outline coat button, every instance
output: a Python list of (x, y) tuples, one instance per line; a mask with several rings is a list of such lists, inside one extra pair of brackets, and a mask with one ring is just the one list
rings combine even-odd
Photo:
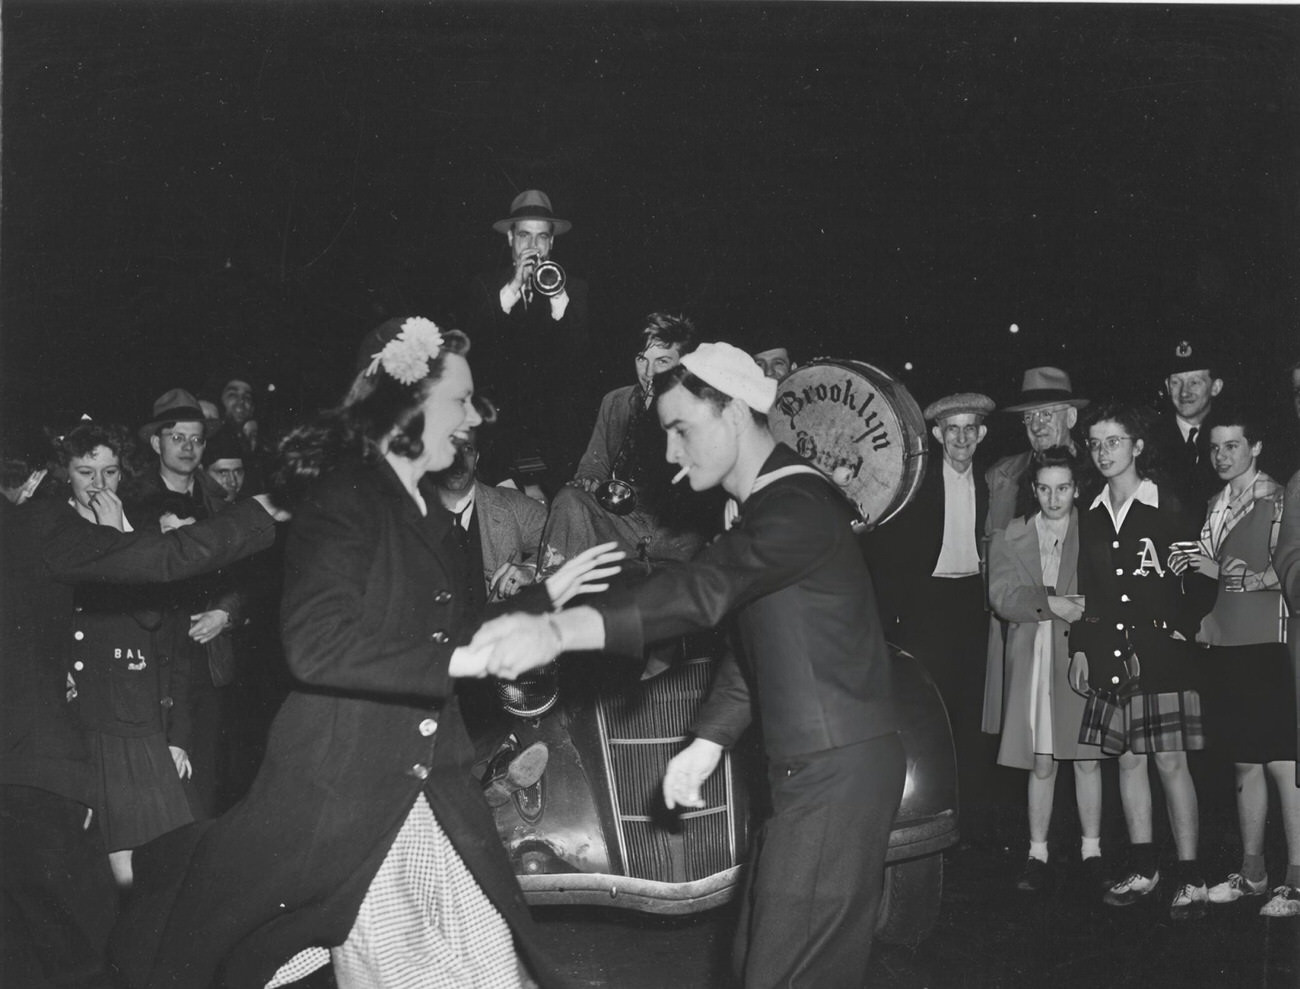
[(76, 661), (73, 665), (74, 671), (82, 671), (84, 668), (84, 663), (81, 661)]
[(1120, 544), (1118, 540), (1111, 543), (1113, 549), (1120, 549)]
[(1111, 678), (1111, 683), (1114, 685), (1118, 685), (1120, 681), (1119, 675), (1113, 675)]
[(74, 631), (74, 640), (80, 641), (84, 639), (84, 632), (80, 630)]
[(1120, 623), (1116, 623), (1116, 630), (1123, 631), (1125, 626), (1121, 621)]
[(1122, 576), (1124, 572), (1122, 568), (1117, 568), (1115, 571), (1116, 576)]
[(438, 630), (431, 634), (430, 638), (434, 642), (440, 644), (444, 644), (450, 639), (446, 632), (442, 630)]
[(1116, 658), (1122, 657), (1123, 654), (1122, 651), (1117, 649), (1113, 653)]
[(1131, 603), (1131, 598), (1126, 594), (1122, 594), (1120, 600), (1124, 603)]
[(418, 763), (411, 766), (407, 774), (417, 779), (424, 780), (429, 776), (430, 768), (426, 765)]
[(446, 590), (442, 590), (435, 594), (434, 599), (435, 603), (442, 604), (449, 603), (452, 599), (452, 593)]
[(418, 729), (421, 735), (427, 737), (433, 735), (436, 731), (438, 726), (436, 721), (430, 717), (420, 722)]

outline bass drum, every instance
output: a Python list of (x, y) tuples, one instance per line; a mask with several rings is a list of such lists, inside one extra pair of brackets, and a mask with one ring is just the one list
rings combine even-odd
[(928, 456), (925, 424), (920, 408), (902, 383), (880, 368), (859, 361), (819, 359), (798, 368), (780, 382), (769, 420), (773, 434), (829, 476), (858, 507), (866, 530), (885, 523), (910, 503), (922, 481)]

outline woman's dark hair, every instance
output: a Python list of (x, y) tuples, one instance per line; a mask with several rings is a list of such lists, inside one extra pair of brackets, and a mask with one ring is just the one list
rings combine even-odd
[(1243, 403), (1228, 401), (1216, 401), (1202, 426), (1207, 433), (1215, 427), (1239, 426), (1242, 430), (1243, 436), (1247, 443), (1251, 445), (1262, 442), (1266, 439), (1267, 428), (1264, 417), (1253, 408)]
[(310, 483), (345, 463), (377, 460), (381, 455), (381, 441), (389, 436), (388, 452), (412, 459), (423, 454), (424, 417), (421, 406), (443, 374), (448, 353), (465, 356), (471, 347), (468, 337), (458, 330), (443, 331), (443, 345), (436, 358), (430, 359), (426, 376), (410, 385), (403, 384), (380, 367), (359, 371), (340, 405), (319, 414), (313, 419), (289, 431), (277, 444), (269, 485), (273, 500), (286, 507), (296, 505)]
[(121, 425), (85, 421), (74, 427), (62, 436), (53, 439), (53, 455), (51, 475), (42, 486), (44, 496), (64, 498), (68, 495), (68, 468), (72, 459), (86, 457), (99, 447), (106, 447), (118, 458), (120, 470), (118, 491), (129, 492), (138, 477), (136, 445), (129, 430)]
[[(684, 365), (680, 364), (656, 375), (653, 381), (653, 392), (656, 400), (679, 384), (697, 398), (710, 403), (719, 412), (733, 401), (732, 397), (715, 388), (691, 372)], [(766, 427), (768, 423), (767, 415), (750, 408), (751, 418), (756, 424)]]
[(85, 457), (101, 446), (108, 448), (125, 468), (133, 449), (129, 432), (122, 426), (88, 421), (74, 428), (57, 441), (55, 449), (58, 466), (66, 469), (73, 458)]
[(1036, 497), (1035, 488), (1039, 471), (1051, 468), (1064, 468), (1070, 470), (1072, 478), (1079, 487), (1082, 465), (1078, 457), (1066, 446), (1054, 446), (1032, 454), (1029, 465), (1021, 481), (1020, 489), (1017, 493), (1017, 514), (1026, 519), (1030, 518), (1039, 508)]
[(1090, 428), (1100, 422), (1113, 421), (1120, 425), (1135, 444), (1141, 440), (1143, 448), (1135, 458), (1135, 465), (1139, 477), (1160, 483), (1163, 476), (1158, 452), (1152, 442), (1152, 434), (1154, 413), (1147, 407), (1114, 402), (1101, 404), (1091, 409), (1086, 418), (1083, 429), (1085, 445)]

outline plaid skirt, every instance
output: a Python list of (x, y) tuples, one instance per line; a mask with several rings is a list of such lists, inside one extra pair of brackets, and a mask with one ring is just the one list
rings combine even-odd
[(1140, 755), (1155, 752), (1200, 750), (1206, 746), (1199, 693), (1194, 690), (1153, 693), (1143, 692), (1134, 685), (1115, 691), (1091, 690), (1087, 698), (1079, 738), (1080, 743), (1100, 746), (1105, 755), (1119, 755), (1127, 750)]

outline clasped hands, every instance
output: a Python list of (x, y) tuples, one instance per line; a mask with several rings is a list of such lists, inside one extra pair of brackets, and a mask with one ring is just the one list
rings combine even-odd
[[(454, 651), (449, 668), (450, 675), (457, 677), (481, 677), (490, 675), (513, 680), (521, 674), (549, 663), (565, 651), (566, 645), (561, 621), (553, 614), (538, 615), (514, 611), (484, 623), (468, 645)], [(553, 607), (559, 608), (579, 595), (603, 591), (609, 586), (604, 580), (618, 572), (617, 562), (626, 556), (624, 551), (615, 549), (616, 543), (609, 542), (595, 546), (572, 558), (544, 582)]]

